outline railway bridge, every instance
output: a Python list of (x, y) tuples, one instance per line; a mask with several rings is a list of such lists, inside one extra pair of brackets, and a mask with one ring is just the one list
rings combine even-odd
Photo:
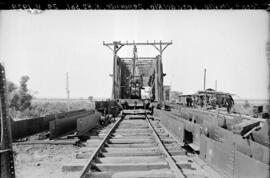
[[(1, 148), (1, 177), (14, 178), (16, 171), (14, 165), (12, 142), (22, 138), (46, 131), (50, 140), (63, 136), (80, 138), (76, 144), (86, 144), (84, 153), (78, 153), (75, 158), (62, 166), (63, 177), (93, 177), (136, 178), (140, 177), (153, 178), (168, 178), (235, 177), (269, 177), (269, 149), (268, 120), (233, 114), (222, 113), (219, 109), (211, 110), (174, 105), (164, 102), (164, 92), (163, 79), (166, 75), (163, 71), (163, 65), (162, 61), (164, 50), (173, 42), (159, 42), (139, 43), (131, 42), (120, 42), (104, 43), (113, 53), (113, 78), (112, 99), (105, 101), (96, 101), (95, 110), (80, 110), (63, 113), (54, 114), (22, 121), (14, 121), (8, 116), (5, 72), (4, 67), (0, 64)], [(138, 57), (137, 47), (146, 45), (152, 46), (158, 51), (158, 55), (154, 57)], [(131, 57), (119, 57), (118, 52), (124, 46), (133, 46), (133, 53)], [(146, 88), (150, 88), (148, 97), (143, 98), (142, 93)], [(46, 144), (52, 143), (56, 144), (66, 143), (62, 139), (55, 142), (46, 140)], [(38, 144), (43, 141), (32, 143)]]

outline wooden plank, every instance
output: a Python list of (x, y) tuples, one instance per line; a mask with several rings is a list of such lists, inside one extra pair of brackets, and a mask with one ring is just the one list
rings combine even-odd
[(162, 169), (160, 170), (140, 171), (130, 171), (124, 172), (126, 171), (120, 172), (93, 172), (90, 174), (88, 174), (87, 178), (108, 178), (145, 178), (175, 178), (171, 171), (167, 169)]
[[(134, 125), (130, 124), (123, 124), (117, 128), (122, 129), (126, 129), (134, 127)], [(136, 128), (139, 129), (149, 129), (149, 126), (147, 125), (136, 125)]]
[(172, 156), (182, 155), (186, 155), (186, 151), (184, 150), (168, 150), (169, 154)]
[(168, 138), (169, 136), (169, 134), (165, 132), (163, 133), (159, 133), (159, 137), (162, 138)]
[(149, 129), (148, 125), (143, 124), (133, 125), (135, 124), (121, 124), (119, 127), (119, 129), (124, 129), (133, 128), (135, 126), (137, 130), (138, 129)]
[[(134, 123), (132, 120), (131, 123), (120, 123), (122, 124), (118, 127), (121, 128), (142, 128), (140, 127), (144, 128), (149, 129), (149, 126), (144, 123)], [(136, 121), (138, 121), (137, 119)]]
[(145, 133), (147, 132), (143, 133), (136, 133), (124, 132), (126, 133), (123, 132), (119, 133), (121, 132), (118, 133), (116, 132), (111, 135), (113, 136), (119, 135), (126, 136), (152, 136), (152, 133), (148, 132), (150, 133)]
[[(189, 178), (210, 178), (208, 176), (200, 174), (186, 174), (186, 177)], [(217, 176), (217, 178), (218, 178), (218, 177)]]
[(129, 131), (135, 131), (133, 132), (138, 131), (151, 131), (151, 129), (149, 129), (149, 127), (141, 125), (138, 125), (131, 124), (127, 125), (123, 125), (119, 126), (120, 127), (116, 130), (119, 131), (127, 131), (131, 130)]
[(120, 152), (110, 153), (100, 153), (104, 156), (116, 157), (123, 156), (121, 157), (130, 156), (157, 156), (162, 155), (164, 154), (160, 151), (156, 152), (143, 152), (145, 153), (139, 152), (130, 152), (124, 153)]
[(94, 139), (102, 141), (101, 140), (105, 137), (98, 135), (94, 135), (90, 136), (90, 139)]
[(113, 138), (118, 139), (154, 139), (154, 137), (152, 136), (144, 136), (146, 135), (138, 136), (133, 136), (135, 135), (130, 136), (126, 135), (124, 136), (120, 134), (115, 135)]
[(100, 158), (98, 159), (98, 163), (146, 163), (157, 162), (161, 162), (163, 161), (164, 163), (165, 159), (163, 157), (159, 156), (151, 156), (147, 157), (143, 156), (138, 156), (134, 157), (110, 157)]
[[(164, 156), (160, 151), (156, 152), (143, 152), (145, 153), (139, 152), (130, 152), (122, 153), (119, 151), (120, 152), (116, 152), (112, 153), (113, 152), (107, 153), (101, 153), (101, 155), (108, 157), (138, 157), (142, 156), (146, 158), (147, 157), (151, 157), (156, 156), (160, 157)], [(86, 159), (90, 158), (90, 157), (93, 152), (90, 151), (90, 152), (79, 153), (75, 155), (76, 159)]]
[(207, 177), (207, 175), (208, 175), (206, 171), (201, 169), (200, 170), (188, 169), (183, 169), (184, 174), (187, 175), (191, 175), (195, 176), (196, 175), (202, 177)]
[(76, 165), (63, 165), (62, 168), (62, 172), (76, 172), (80, 171), (84, 168), (84, 164), (80, 164)]
[(173, 159), (178, 163), (188, 162), (188, 160), (192, 160), (192, 158), (189, 158), (185, 155), (175, 155), (177, 156), (172, 156)]
[(161, 139), (161, 142), (164, 144), (170, 144), (177, 143), (175, 140), (171, 139)]
[(159, 150), (159, 148), (157, 147), (140, 148), (122, 148), (124, 149), (114, 148), (106, 147), (101, 151), (112, 153), (122, 152), (123, 153), (136, 152), (140, 152), (144, 153), (149, 152), (158, 152)]
[(108, 144), (107, 143), (108, 147), (117, 148), (145, 148), (157, 146), (157, 143), (144, 143), (138, 144), (140, 143), (135, 143), (133, 144)]
[(73, 139), (71, 140), (37, 140), (22, 142), (16, 142), (12, 144), (18, 145), (22, 145), (37, 144), (54, 144), (59, 145), (57, 144), (63, 145), (67, 145), (74, 144), (72, 145), (77, 144), (75, 143), (79, 141), (79, 139)]
[(173, 149), (184, 150), (180, 145), (174, 144), (164, 144), (165, 148), (168, 150), (169, 149)]
[(100, 145), (101, 141), (102, 140), (88, 140), (86, 143), (87, 147), (94, 148), (96, 148)]
[(189, 143), (191, 144), (187, 144), (195, 151), (200, 151), (200, 149), (199, 145), (193, 143)]
[(168, 163), (164, 161), (159, 161), (161, 162), (141, 163), (98, 163), (94, 165), (93, 165), (92, 169), (100, 171), (137, 171), (146, 171), (156, 169), (160, 169), (169, 168)]
[(62, 172), (77, 172), (82, 170), (86, 162), (85, 160), (74, 160), (70, 162), (63, 165), (62, 168)]
[(109, 142), (110, 143), (116, 143), (120, 144), (127, 143), (127, 144), (134, 143), (153, 143), (156, 141), (152, 139), (118, 139), (112, 138), (114, 139), (110, 139)]
[(93, 152), (88, 152), (84, 153), (79, 153), (75, 155), (76, 159), (86, 159), (90, 158), (90, 157)]
[(150, 134), (153, 132), (149, 130), (145, 130), (145, 129), (141, 131), (127, 131), (129, 130), (125, 131), (120, 131), (118, 130), (113, 133), (117, 134), (143, 134), (141, 133), (146, 134)]

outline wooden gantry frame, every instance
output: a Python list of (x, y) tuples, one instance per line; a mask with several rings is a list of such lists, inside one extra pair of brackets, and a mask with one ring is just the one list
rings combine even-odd
[[(172, 41), (170, 42), (161, 42), (163, 41), (155, 42), (157, 41), (151, 42), (133, 42), (127, 42), (129, 41), (123, 42), (119, 41), (115, 41), (111, 43), (105, 43), (103, 40), (103, 45), (108, 47), (114, 54), (115, 55), (117, 55), (118, 51), (124, 46), (142, 46), (148, 45), (152, 46), (158, 51), (160, 56), (162, 57), (163, 51), (170, 45), (172, 45)], [(141, 59), (147, 59), (147, 58), (151, 59), (153, 57), (141, 57)], [(126, 58), (125, 56), (124, 59)], [(140, 59), (139, 57), (138, 59)]]
[[(114, 58), (113, 67), (113, 76), (112, 74), (113, 80), (113, 85), (112, 98), (115, 99), (119, 99), (119, 96), (116, 95), (116, 91), (117, 75), (116, 70), (117, 72), (116, 66), (117, 68), (117, 61), (118, 55), (117, 55), (120, 49), (124, 46), (135, 46), (133, 47), (140, 46), (152, 46), (159, 52), (159, 56), (161, 65), (162, 67), (162, 56), (165, 49), (170, 45), (172, 45), (172, 41), (170, 42), (163, 42), (160, 40), (159, 42), (153, 41), (155, 42), (134, 42), (136, 41), (131, 42), (125, 41), (127, 42), (115, 41), (111, 42), (113, 43), (105, 43), (103, 40), (103, 45), (108, 47), (113, 53), (113, 60)], [(136, 57), (136, 59), (157, 59), (154, 57)], [(163, 101), (163, 89), (161, 86), (161, 90), (159, 95), (161, 99), (160, 99), (162, 103)], [(129, 59), (134, 59), (134, 57), (122, 57), (120, 58), (125, 60)], [(163, 71), (161, 66), (161, 71), (158, 71), (163, 74)], [(163, 75), (161, 78), (162, 82), (163, 80)]]

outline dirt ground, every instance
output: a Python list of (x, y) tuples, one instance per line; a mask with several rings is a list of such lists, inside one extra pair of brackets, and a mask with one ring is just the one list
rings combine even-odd
[[(79, 161), (82, 165), (86, 164), (87, 159), (80, 160), (76, 159), (76, 154), (86, 153), (94, 149), (95, 147), (102, 139), (95, 135), (98, 134), (94, 129), (87, 134), (92, 137), (85, 142), (79, 142), (78, 143), (79, 139), (75, 137), (69, 139), (65, 136), (56, 140), (50, 140), (58, 142), (58, 144), (44, 144), (43, 141), (51, 141), (44, 136), (49, 132), (42, 133), (28, 137), (25, 139), (17, 140), (18, 142), (13, 143), (14, 158), (15, 166), (15, 174), (17, 178), (59, 178), (66, 177), (67, 173), (62, 171), (62, 167), (70, 164), (74, 164), (74, 162)], [(39, 142), (39, 141), (43, 142), (42, 144), (29, 144), (29, 142)], [(111, 123), (107, 126), (110, 127)], [(64, 142), (66, 144), (60, 144)]]
[(15, 152), (15, 169), (16, 177), (21, 178), (58, 178), (63, 177), (62, 168), (63, 164), (67, 163), (75, 159), (75, 154), (79, 152), (82, 147), (71, 145), (60, 145), (40, 144), (22, 145), (18, 145), (14, 144), (13, 149)]

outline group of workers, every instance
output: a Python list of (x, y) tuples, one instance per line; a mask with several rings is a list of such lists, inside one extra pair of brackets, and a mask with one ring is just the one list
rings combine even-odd
[(218, 108), (225, 107), (227, 108), (227, 112), (230, 113), (232, 108), (234, 104), (234, 101), (231, 95), (221, 95), (210, 94), (206, 95), (194, 95), (186, 96), (186, 106), (189, 107), (203, 107), (216, 109), (218, 106)]

